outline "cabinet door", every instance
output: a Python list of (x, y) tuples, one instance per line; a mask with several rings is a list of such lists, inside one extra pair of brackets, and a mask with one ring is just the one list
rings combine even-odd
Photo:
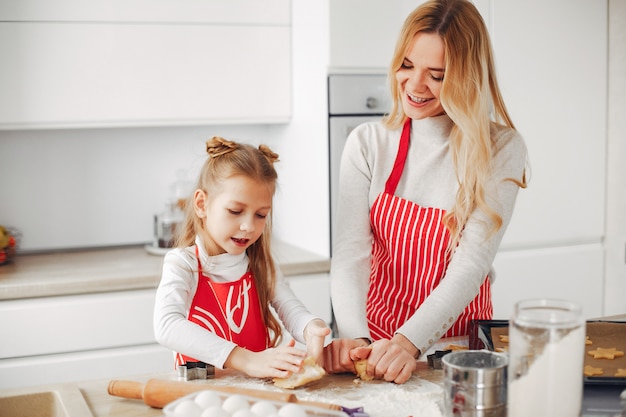
[(186, 0), (182, 2), (171, 0), (59, 0), (52, 1), (43, 0), (2, 0), (0, 4), (0, 15), (3, 21), (38, 21), (127, 22), (181, 22), (230, 24), (290, 24), (290, 0)]
[(4, 59), (0, 71), (0, 129), (96, 126), (222, 124), (245, 123), (283, 123), (289, 120), (291, 109), (290, 26), (245, 26), (82, 23), (37, 23), (0, 23), (0, 53)]
[(495, 319), (510, 319), (515, 303), (521, 300), (533, 298), (551, 298), (564, 299), (577, 302), (583, 307), (583, 315), (587, 318), (603, 316), (603, 248), (601, 244), (591, 244), (566, 247), (499, 252), (493, 264), (496, 272), (496, 280), (492, 288)]
[(174, 372), (174, 357), (172, 352), (157, 344), (145, 345), (60, 354), (47, 355), (10, 359), (0, 359), (0, 389), (5, 389), (80, 381), (85, 381), (101, 379), (115, 379), (160, 373)]
[(83, 351), (139, 345), (155, 344), (152, 321), (155, 290), (128, 291), (71, 296), (47, 297), (35, 299), (26, 299), (3, 301), (0, 305), (0, 332), (2, 339), (0, 346), (0, 359)]
[(375, 70), (385, 73), (390, 62), (401, 27), (407, 15), (423, 1), (396, 0), (392, 1), (370, 0), (341, 0), (343, 1), (329, 1), (330, 13), (330, 64), (331, 70)]
[[(332, 72), (358, 71), (386, 73), (391, 60), (402, 25), (409, 14), (426, 0), (396, 0), (392, 1), (376, 0), (342, 0), (329, 2), (330, 12), (330, 66)], [(474, 0), (475, 4), (488, 23), (489, 0)]]
[(548, 246), (600, 242), (604, 233), (605, 182), (607, 135), (606, 127), (607, 107), (607, 2), (602, 0), (534, 0), (521, 2), (516, 0), (493, 0), (493, 35), (499, 81), (513, 121), (527, 142), (531, 168), (531, 179), (528, 189), (520, 191), (515, 213), (503, 241), (503, 247)]

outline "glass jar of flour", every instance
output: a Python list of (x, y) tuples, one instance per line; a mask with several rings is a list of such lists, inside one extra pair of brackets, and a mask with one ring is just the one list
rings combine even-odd
[(585, 324), (580, 306), (573, 302), (558, 300), (539, 299), (517, 302), (509, 327), (508, 413), (508, 417), (579, 417), (581, 412), (583, 388), (583, 370), (585, 343)]

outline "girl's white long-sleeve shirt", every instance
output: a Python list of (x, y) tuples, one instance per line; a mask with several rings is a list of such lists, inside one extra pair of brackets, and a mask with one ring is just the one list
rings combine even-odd
[[(195, 245), (184, 249), (178, 248), (169, 251), (164, 258), (162, 277), (156, 293), (153, 321), (154, 331), (157, 342), (173, 351), (178, 352), (223, 369), (225, 361), (237, 344), (220, 337), (187, 319), (192, 301), (198, 285), (198, 271)], [(304, 343), (304, 329), (311, 320), (316, 319), (296, 297), (278, 268), (274, 297), (270, 300), (272, 306), (286, 329), (297, 342)], [(199, 249), (199, 255), (203, 273), (215, 282), (233, 282), (239, 279), (248, 271), (249, 259), (245, 252), (240, 255), (231, 255), (227, 253), (216, 256), (209, 256), (204, 249), (200, 239), (196, 236), (196, 244)]]
[[(349, 136), (342, 155), (336, 221), (336, 235), (333, 239), (333, 253), (331, 267), (331, 292), (333, 309), (340, 337), (352, 338), (370, 337), (366, 316), (366, 301), (370, 276), (372, 241), (369, 213), (376, 198), (383, 191), (396, 157), (402, 129), (389, 130), (378, 121), (359, 125)], [(493, 283), (495, 277), (492, 264), (504, 233), (511, 219), (519, 187), (505, 178), (513, 178), (521, 182), (526, 165), (527, 151), (523, 139), (515, 130), (504, 127), (492, 127), (491, 134), (495, 144), (493, 154), (492, 177), (486, 186), (487, 202), (502, 218), (502, 227), (492, 236), (488, 236), (488, 226), (492, 222), (480, 211), (475, 209), (465, 226), (462, 236), (441, 282), (420, 307), (397, 331), (405, 336), (423, 353), (438, 340), (477, 294), (487, 274)], [(439, 208), (449, 211), (455, 203), (458, 184), (449, 143), (452, 121), (445, 115), (412, 121), (411, 139), (406, 163), (395, 194), (422, 206)]]

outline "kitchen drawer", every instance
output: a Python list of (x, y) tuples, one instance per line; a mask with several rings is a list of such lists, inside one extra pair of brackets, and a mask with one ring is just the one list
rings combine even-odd
[(155, 343), (152, 321), (155, 293), (154, 289), (133, 291), (115, 292), (74, 296), (64, 296), (4, 301), (0, 303), (0, 332), (2, 339), (0, 346), (0, 359), (81, 351)]
[(114, 379), (156, 373), (174, 372), (174, 358), (170, 351), (156, 344), (80, 352), (38, 356), (13, 359), (0, 359), (0, 389), (17, 388), (32, 386), (98, 379)]
[(185, 0), (184, 3), (168, 0), (56, 0), (52, 2), (47, 0), (2, 0), (0, 4), (0, 15), (4, 21), (52, 21), (129, 22), (159, 23), (166, 22), (237, 24), (290, 24), (290, 0)]

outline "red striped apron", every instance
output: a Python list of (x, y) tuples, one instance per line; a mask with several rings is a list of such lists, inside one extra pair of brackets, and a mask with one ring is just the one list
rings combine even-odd
[[(373, 234), (372, 261), (371, 274), (366, 306), (368, 324), (373, 340), (391, 338), (400, 326), (408, 320), (437, 286), (445, 274), (449, 261), (446, 250), (450, 240), (450, 232), (442, 222), (446, 210), (435, 208), (424, 208), (417, 204), (394, 195), (404, 167), (410, 142), (411, 120), (409, 117), (404, 126), (396, 159), (384, 191), (376, 199), (370, 212), (370, 221)], [(448, 337), (468, 334), (469, 321), (473, 319), (492, 319), (493, 312), (489, 279), (485, 279), (477, 295), (464, 310), (447, 332), (436, 337)]]
[[(270, 339), (268, 330), (263, 320), (255, 282), (251, 273), (247, 272), (238, 281), (221, 283), (214, 282), (208, 277), (203, 275), (197, 247), (196, 248), (196, 255), (198, 263), (198, 285), (188, 315), (188, 320), (197, 324), (220, 337), (233, 342), (239, 346), (256, 352), (264, 350), (269, 347)], [(181, 365), (187, 362), (197, 362), (198, 360), (179, 353), (176, 356), (176, 365)]]

